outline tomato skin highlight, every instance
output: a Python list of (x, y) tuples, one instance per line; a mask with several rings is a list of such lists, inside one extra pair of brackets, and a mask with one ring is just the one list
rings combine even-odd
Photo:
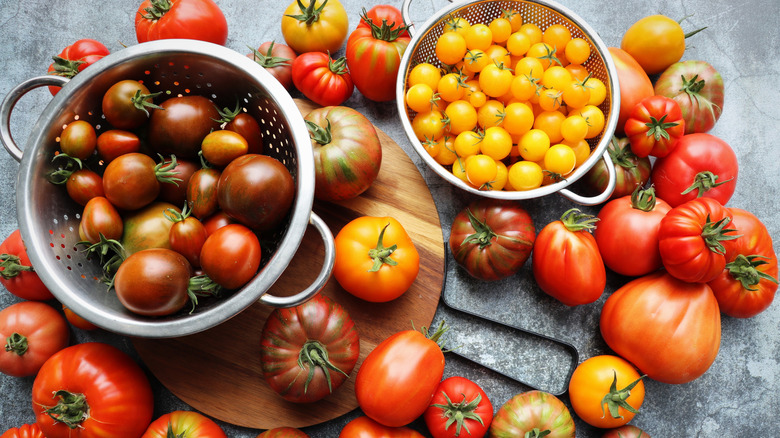
[(218, 229), (208, 236), (201, 249), (200, 260), (202, 269), (214, 282), (227, 289), (238, 289), (252, 279), (256, 274), (259, 267), (261, 255), (261, 247), (258, 237), (246, 226), (239, 224), (228, 224)]
[(182, 309), (189, 300), (188, 290), (190, 277), (194, 274), (192, 267), (184, 256), (172, 250), (163, 248), (151, 248), (136, 252), (123, 261), (117, 270), (114, 280), (114, 288), (121, 303), (129, 310), (140, 315), (153, 316), (162, 316), (174, 313)]

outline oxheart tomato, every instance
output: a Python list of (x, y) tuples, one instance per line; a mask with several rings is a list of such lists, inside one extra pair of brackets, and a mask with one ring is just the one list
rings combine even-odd
[(699, 377), (707, 371), (716, 358), (720, 345), (721, 331), (720, 314), (717, 301), (708, 285), (704, 283), (691, 283), (680, 280), (661, 270), (633, 280), (621, 287), (606, 299), (600, 318), (600, 331), (608, 346), (616, 353), (630, 362), (650, 378), (664, 383), (677, 384), (689, 382)]
[(210, 0), (144, 0), (140, 5), (135, 16), (135, 30), (138, 43), (162, 39), (195, 39), (223, 45), (227, 42), (228, 28), (227, 21), (223, 13), (214, 1)]
[(270, 156), (255, 154), (246, 154), (235, 159), (222, 170), (217, 187), (217, 199), (219, 208), (239, 222), (258, 232), (263, 232), (272, 230), (282, 223), (290, 211), (295, 195), (295, 183), (288, 169), (278, 160)]
[(237, 105), (235, 109), (231, 110), (225, 108), (219, 111), (221, 117), (220, 122), (225, 124), (224, 129), (239, 134), (247, 143), (247, 153), (256, 154), (261, 154), (263, 151), (263, 138), (262, 129), (256, 119), (251, 115), (243, 111), (241, 107)]
[(389, 101), (395, 99), (395, 85), (401, 59), (410, 41), (410, 36), (406, 28), (401, 12), (396, 7), (389, 5), (377, 5), (362, 13), (360, 22), (347, 40), (346, 51), (347, 64), (352, 78), (357, 89), (368, 99), (379, 102)]
[(0, 372), (11, 376), (20, 377), (35, 375), (47, 359), (57, 352), (68, 346), (69, 338), (69, 331), (67, 323), (62, 315), (49, 305), (41, 302), (33, 301), (23, 301), (11, 305), (0, 311), (0, 342), (4, 343), (4, 348), (0, 349)]
[(414, 282), (419, 272), (419, 254), (413, 242), (399, 221), (391, 217), (361, 216), (347, 223), (337, 234), (334, 240), (336, 254), (333, 269), (333, 275), (341, 287), (354, 296), (370, 302), (387, 302), (397, 298), (406, 292)]
[(671, 209), (661, 220), (658, 235), (658, 245), (663, 265), (669, 274), (683, 281), (705, 283), (711, 281), (725, 269), (727, 249), (738, 235), (731, 223), (732, 219), (730, 211), (721, 205), (718, 201), (711, 198), (697, 198)]
[(423, 435), (407, 427), (391, 427), (383, 425), (366, 416), (360, 416), (348, 422), (341, 431), (338, 438), (423, 438)]
[(149, 156), (141, 153), (128, 153), (118, 157), (106, 165), (103, 176), (103, 187), (105, 196), (116, 208), (124, 210), (137, 210), (150, 204), (159, 196), (161, 183), (172, 184), (177, 184), (181, 181), (171, 172), (176, 166), (176, 160), (168, 163), (158, 163)]
[(731, 226), (739, 236), (726, 247), (725, 257), (727, 262), (724, 270), (714, 279), (708, 282), (718, 302), (721, 312), (732, 317), (748, 318), (764, 311), (771, 305), (778, 287), (778, 260), (773, 248), (773, 241), (765, 225), (751, 212), (737, 208), (728, 208), (732, 218)]
[[(49, 74), (57, 75), (72, 78), (87, 67), (101, 59), (110, 53), (107, 47), (97, 40), (91, 39), (81, 39), (65, 47), (59, 55), (53, 57), (53, 62), (48, 69)], [(55, 86), (48, 86), (52, 95), (56, 95), (61, 87)]]
[(254, 277), (259, 267), (261, 258), (261, 247), (258, 237), (252, 230), (241, 224), (228, 224), (216, 230), (208, 236), (201, 249), (200, 258), (201, 267), (206, 275), (214, 282), (227, 289), (238, 289)]
[(94, 197), (88, 201), (83, 210), (79, 228), (80, 237), (87, 242), (94, 244), (101, 241), (101, 236), (106, 239), (117, 240), (123, 237), (124, 230), (124, 223), (120, 214), (110, 201), (104, 197)]
[(605, 266), (618, 274), (629, 276), (638, 276), (648, 274), (663, 266), (658, 246), (658, 234), (661, 221), (671, 208), (664, 200), (656, 198), (653, 187), (643, 190), (639, 186), (632, 195), (612, 200), (603, 206), (597, 215), (599, 222), (593, 233)]
[(189, 411), (177, 410), (162, 415), (150, 424), (141, 438), (168, 438), (172, 437), (181, 438), (226, 438), (226, 435), (219, 425), (209, 418), (204, 415), (194, 411)]
[(685, 125), (678, 103), (670, 98), (655, 95), (646, 98), (639, 102), (632, 110), (624, 126), (624, 130), (630, 141), (632, 150), (638, 157), (645, 157), (649, 155), (657, 157), (664, 157), (676, 146), (676, 142), (684, 135)]
[(620, 426), (631, 421), (643, 403), (645, 394), (644, 382), (634, 366), (621, 357), (610, 355), (599, 355), (588, 358), (577, 366), (572, 374), (568, 387), (570, 400), (575, 413), (584, 421), (593, 426), (601, 428), (611, 428)]
[(640, 65), (630, 54), (619, 48), (609, 47), (608, 50), (616, 66), (620, 91), (620, 109), (616, 131), (623, 134), (625, 123), (634, 107), (645, 98), (655, 94), (652, 83), (647, 74)]
[(331, 298), (321, 294), (317, 294), (307, 302), (291, 308), (278, 308), (271, 312), (264, 325), (260, 340), (260, 354), (263, 376), (271, 388), (286, 400), (297, 403), (308, 403), (320, 400), (331, 394), (344, 383), (353, 370), (360, 354), (359, 335), (353, 321), (345, 309)]
[(303, 432), (298, 429), (290, 427), (280, 427), (276, 428), (270, 429), (264, 432), (260, 433), (256, 438), (310, 438), (309, 435)]
[(655, 94), (668, 97), (677, 101), (681, 109), (685, 122), (685, 134), (708, 132), (714, 126), (722, 113), (724, 102), (724, 87), (721, 75), (713, 66), (705, 61), (690, 60), (675, 63), (667, 68), (659, 77), (655, 83), (654, 88)]
[(23, 299), (41, 301), (55, 298), (42, 282), (32, 266), (19, 229), (15, 229), (0, 245), (0, 283), (12, 294)]
[(112, 129), (104, 131), (97, 137), (96, 148), (99, 156), (106, 163), (111, 161), (120, 155), (132, 152), (139, 152), (141, 148), (141, 139), (134, 133), (129, 131), (116, 129)]
[(543, 391), (534, 390), (515, 395), (504, 404), (496, 413), (490, 427), (490, 438), (497, 438), (538, 437), (557, 438), (575, 438), (575, 425), (570, 412), (564, 403), (553, 395)]
[[(613, 137), (607, 149), (616, 172), (616, 184), (610, 199), (614, 199), (629, 195), (639, 186), (644, 186), (650, 178), (651, 172), (651, 162), (649, 157), (639, 157), (631, 150), (630, 141), (625, 137)], [(583, 176), (583, 181), (593, 193), (604, 193), (609, 181), (609, 172), (605, 160), (600, 160)]]
[(673, 151), (665, 157), (655, 161), (651, 175), (651, 180), (656, 189), (658, 196), (665, 200), (673, 207), (698, 197), (707, 197), (716, 199), (723, 205), (727, 204), (735, 190), (739, 171), (738, 159), (730, 145), (718, 137), (704, 133), (684, 135), (677, 143)]
[(40, 428), (37, 424), (25, 424), (18, 427), (14, 427), (7, 430), (0, 436), (0, 438), (46, 438)]
[(269, 41), (261, 44), (258, 49), (253, 49), (251, 54), (247, 55), (274, 76), (288, 91), (293, 86), (292, 77), (291, 64), (298, 55), (287, 45), (273, 41)]
[(124, 260), (119, 267), (113, 280), (113, 284), (117, 297), (124, 307), (134, 313), (149, 316), (160, 316), (169, 315), (182, 309), (189, 299), (189, 283), (193, 273), (193, 268), (184, 256), (170, 249), (160, 248), (150, 248), (133, 253)]
[(523, 266), (530, 256), (536, 237), (534, 225), (531, 216), (516, 202), (481, 198), (471, 203), (457, 214), (453, 221), (449, 239), (449, 247), (457, 263), (465, 269), (471, 276), (484, 280), (498, 280), (514, 274)]
[(298, 56), (292, 64), (292, 76), (295, 87), (309, 99), (322, 106), (331, 106), (340, 105), (350, 97), (354, 90), (354, 85), (347, 67), (346, 58), (342, 57), (335, 60), (328, 54), (320, 52), (307, 52)]
[(172, 97), (162, 102), (159, 109), (153, 111), (148, 124), (149, 130), (148, 134), (150, 145), (155, 151), (166, 156), (174, 155), (178, 158), (197, 160), (203, 138), (210, 132), (219, 129), (219, 111), (212, 101), (206, 97), (194, 95)]
[(113, 346), (98, 342), (85, 342), (68, 347), (56, 353), (44, 363), (34, 381), (32, 388), (32, 404), (38, 425), (48, 438), (98, 437), (103, 438), (139, 438), (152, 420), (154, 399), (150, 384), (143, 370), (125, 353)]
[(153, 103), (153, 97), (160, 93), (151, 94), (148, 88), (138, 81), (128, 79), (115, 82), (103, 95), (101, 106), (105, 118), (114, 128), (122, 130), (132, 130), (141, 127), (149, 120), (151, 110), (159, 107)]
[(327, 52), (334, 53), (339, 50), (347, 37), (348, 27), (348, 16), (344, 7), (339, 0), (293, 0), (285, 10), (281, 22), (281, 30), (286, 43), (296, 52), (300, 54), (308, 52)]
[(479, 438), (485, 436), (493, 418), (493, 406), (484, 390), (478, 385), (472, 381), (460, 376), (452, 376), (442, 381), (439, 385), (429, 407), (424, 414), (424, 419), (427, 426), (434, 438), (472, 437)]
[(603, 434), (601, 438), (651, 438), (649, 434), (638, 427), (630, 424), (627, 424), (610, 430)]
[(532, 268), (534, 277), (541, 290), (568, 306), (592, 303), (600, 297), (606, 285), (606, 271), (596, 242), (590, 231), (597, 218), (583, 213), (578, 209), (574, 208), (565, 212), (559, 220), (548, 223), (537, 235), (532, 254)]
[(315, 109), (304, 117), (309, 129), (315, 160), (315, 198), (325, 201), (340, 201), (356, 197), (368, 189), (377, 178), (381, 166), (382, 156), (382, 147), (375, 128), (369, 120), (356, 110), (342, 106), (331, 106)]
[(424, 330), (406, 330), (395, 333), (380, 343), (367, 355), (358, 371), (355, 386), (356, 397), (360, 407), (365, 414), (380, 424), (391, 427), (404, 426), (423, 414), (428, 407), (443, 376), (445, 361), (443, 353), (438, 343), (446, 329), (442, 323), (436, 331)]
[(179, 206), (164, 202), (155, 202), (141, 209), (127, 213), (122, 216), (124, 227), (121, 240), (126, 256), (148, 248), (165, 248), (170, 249), (170, 230), (174, 224), (165, 215), (171, 209), (180, 212)]

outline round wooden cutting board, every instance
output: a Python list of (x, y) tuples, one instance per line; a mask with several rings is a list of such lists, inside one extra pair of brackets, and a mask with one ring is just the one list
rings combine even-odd
[[(383, 147), (383, 158), (379, 176), (370, 189), (357, 198), (336, 204), (315, 202), (314, 211), (326, 221), (334, 235), (349, 221), (363, 215), (396, 217), (409, 233), (420, 254), (420, 271), (415, 283), (403, 296), (389, 303), (369, 303), (351, 296), (332, 278), (322, 291), (345, 307), (354, 321), (360, 334), (361, 352), (358, 363), (346, 383), (323, 400), (310, 404), (298, 404), (287, 402), (270, 389), (262, 377), (259, 348), (261, 330), (272, 308), (256, 303), (221, 325), (200, 333), (184, 337), (168, 339), (132, 339), (133, 343), (141, 358), (151, 371), (172, 393), (197, 410), (229, 423), (249, 428), (266, 429), (283, 426), (302, 427), (320, 423), (345, 414), (358, 407), (354, 392), (354, 377), (365, 356), (381, 341), (398, 331), (430, 325), (437, 307), (444, 279), (444, 243), (438, 214), (429, 190), (416, 167), (402, 149), (385, 133), (377, 130)], [(287, 269), (268, 292), (274, 295), (289, 295), (304, 289), (313, 282), (321, 268), (325, 250), (319, 234), (310, 226), (297, 252)], [(296, 101), (303, 114), (315, 107), (310, 102)]]

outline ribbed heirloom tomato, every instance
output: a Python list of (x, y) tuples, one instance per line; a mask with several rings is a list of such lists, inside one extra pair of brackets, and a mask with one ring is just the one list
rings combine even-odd
[(7, 430), (0, 436), (0, 438), (46, 438), (38, 425), (34, 423), (35, 424), (25, 424), (18, 427), (14, 427)]
[(360, 416), (349, 422), (341, 431), (338, 438), (423, 438), (423, 435), (407, 427), (393, 427), (385, 426), (377, 422), (366, 416)]
[(162, 415), (151, 423), (141, 438), (168, 438), (172, 437), (181, 438), (226, 438), (226, 435), (219, 425), (209, 418), (204, 415), (194, 411), (188, 411), (176, 410)]
[(276, 428), (270, 429), (264, 432), (260, 433), (256, 438), (309, 438), (309, 435), (303, 432), (298, 429), (290, 427), (280, 427)]
[(440, 383), (428, 408), (424, 414), (424, 420), (431, 434), (436, 438), (470, 437), (479, 438), (486, 434), (493, 418), (493, 406), (487, 395), (481, 387), (474, 382), (461, 376), (451, 376)]
[(495, 416), (490, 427), (490, 438), (497, 438), (540, 437), (555, 438), (575, 438), (575, 424), (570, 412), (564, 403), (553, 395), (543, 391), (534, 390), (515, 395), (500, 407)]

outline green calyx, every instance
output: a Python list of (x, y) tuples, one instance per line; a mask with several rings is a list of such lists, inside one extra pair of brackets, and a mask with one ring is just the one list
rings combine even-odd
[(696, 174), (693, 184), (680, 194), (684, 195), (697, 189), (697, 198), (702, 196), (706, 191), (731, 181), (733, 178), (718, 182), (719, 176), (710, 171), (703, 171)]
[(653, 211), (656, 205), (656, 197), (654, 188), (652, 186), (644, 190), (641, 185), (637, 185), (630, 198), (632, 208), (646, 212), (650, 212)]
[(373, 38), (381, 41), (392, 42), (396, 40), (402, 33), (407, 31), (408, 27), (404, 26), (395, 27), (396, 22), (388, 24), (386, 19), (383, 19), (381, 25), (375, 24), (372, 19), (367, 16), (367, 12), (364, 7), (360, 16), (363, 22), (367, 23), (371, 30)]
[(667, 130), (674, 127), (680, 124), (677, 122), (666, 122), (665, 120), (668, 115), (664, 114), (659, 120), (654, 117), (650, 116), (650, 122), (644, 124), (647, 126), (648, 130), (646, 134), (647, 137), (653, 137), (655, 141), (665, 140), (669, 140), (670, 136)]
[(118, 268), (128, 255), (122, 244), (118, 241), (113, 239), (108, 239), (100, 232), (98, 242), (94, 243), (87, 241), (82, 241), (77, 244), (87, 246), (84, 250), (88, 258), (97, 256), (106, 278), (104, 281), (110, 288), (113, 287), (113, 278)]
[(618, 138), (613, 136), (611, 140), (612, 147), (608, 149), (611, 160), (617, 166), (619, 166), (625, 169), (631, 169), (637, 167), (634, 161), (637, 157), (630, 148), (630, 143), (626, 143), (624, 146), (620, 147)]
[(624, 418), (619, 413), (619, 407), (635, 414), (639, 412), (625, 400), (630, 396), (632, 390), (645, 376), (644, 374), (621, 390), (617, 390), (617, 378), (616, 371), (613, 370), (614, 377), (608, 393), (602, 399), (601, 404), (603, 416), (607, 416), (603, 405), (606, 405), (611, 417), (615, 419)]
[[(235, 108), (232, 110), (226, 107), (222, 109), (216, 108), (221, 119), (215, 120), (218, 124), (229, 123), (241, 112), (241, 108), (238, 101), (237, 102)], [(201, 151), (198, 151), (202, 158)]]
[(433, 404), (432, 406), (442, 410), (441, 414), (447, 419), (445, 423), (444, 429), (447, 430), (455, 423), (455, 437), (460, 436), (462, 428), (471, 436), (466, 420), (470, 420), (475, 421), (484, 426), (484, 422), (482, 418), (474, 412), (479, 406), (482, 400), (481, 394), (478, 394), (472, 401), (467, 401), (465, 394), (462, 394), (463, 400), (457, 403), (453, 403), (447, 393), (442, 390), (442, 393), (446, 400), (446, 404)]
[(188, 295), (191, 305), (190, 314), (192, 314), (197, 306), (199, 297), (219, 296), (223, 288), (209, 277), (204, 274), (191, 277), (188, 284)]
[(145, 14), (141, 14), (143, 18), (150, 20), (159, 20), (166, 13), (171, 9), (172, 5), (170, 0), (151, 0), (150, 6), (144, 9)]
[[(307, 340), (301, 348), (297, 362), (299, 367), (303, 370), (309, 369), (304, 385), (304, 393), (308, 391), (308, 386), (314, 378), (315, 369), (321, 369), (326, 378), (328, 386), (329, 392), (332, 392), (332, 381), (330, 371), (336, 371), (347, 377), (349, 375), (337, 367), (330, 362), (327, 349), (322, 343), (316, 340)], [(289, 384), (294, 384), (294, 381)]]
[(164, 217), (165, 217), (172, 222), (175, 223), (183, 221), (191, 215), (191, 208), (190, 210), (189, 205), (186, 201), (183, 207), (180, 212), (173, 208), (167, 208), (163, 213)]
[(733, 234), (738, 230), (725, 227), (732, 221), (730, 217), (725, 217), (713, 223), (708, 215), (702, 230), (701, 236), (708, 248), (717, 254), (725, 255), (725, 248), (721, 242), (724, 241), (737, 239), (740, 235)]
[(434, 342), (441, 347), (443, 347), (443, 336), (449, 329), (449, 327), (445, 325), (445, 321), (443, 319), (437, 328), (433, 331), (428, 327), (425, 326), (421, 327), (420, 332), (427, 338)]
[(168, 422), (167, 428), (166, 431), (166, 438), (186, 438), (186, 431), (184, 431), (178, 435), (175, 433), (171, 422)]
[(577, 208), (573, 208), (568, 210), (562, 215), (560, 220), (568, 230), (572, 232), (585, 231), (590, 231), (595, 229), (595, 223), (599, 220), (597, 217), (583, 213)]
[(4, 268), (0, 273), (0, 277), (7, 280), (16, 277), (23, 272), (35, 272), (33, 267), (31, 266), (22, 265), (20, 257), (12, 254), (0, 254), (0, 268)]
[(385, 264), (392, 266), (396, 266), (397, 262), (391, 258), (392, 253), (397, 249), (397, 245), (395, 244), (389, 247), (384, 247), (383, 238), (386, 230), (389, 225), (389, 223), (382, 228), (382, 230), (379, 235), (377, 245), (376, 247), (369, 250), (368, 255), (373, 261), (373, 265), (367, 272), (377, 272)]
[(29, 347), (27, 337), (21, 334), (15, 332), (6, 338), (5, 351), (7, 352), (11, 352), (19, 356), (23, 356), (27, 351)]
[(86, 398), (84, 394), (72, 393), (65, 390), (59, 390), (54, 393), (54, 397), (59, 398), (58, 404), (45, 408), (43, 412), (50, 416), (54, 420), (65, 425), (72, 430), (80, 427), (84, 420), (88, 418), (89, 407)]
[(550, 434), (551, 432), (552, 431), (548, 429), (544, 430), (540, 430), (539, 428), (535, 428), (525, 433), (524, 438), (541, 438), (546, 436)]
[(329, 61), (328, 65), (331, 72), (338, 75), (343, 75), (348, 73), (346, 55), (334, 60), (328, 53)]
[(54, 184), (59, 185), (65, 184), (73, 173), (83, 168), (82, 162), (79, 158), (73, 157), (64, 153), (59, 153), (52, 158), (52, 163), (57, 162), (65, 162), (58, 166), (58, 167), (47, 174), (48, 181)]
[(153, 93), (147, 94), (142, 94), (140, 88), (131, 99), (131, 101), (136, 109), (143, 111), (148, 118), (150, 116), (149, 109), (155, 109), (164, 110), (166, 109), (153, 103), (153, 98), (161, 94), (162, 92)]
[(768, 257), (757, 255), (747, 255), (739, 254), (734, 260), (726, 264), (726, 268), (732, 278), (740, 282), (743, 288), (749, 291), (754, 291), (758, 290), (755, 286), (763, 279), (778, 284), (778, 279), (764, 272), (757, 269), (760, 266), (767, 264)]
[(79, 60), (71, 60), (58, 56), (53, 56), (53, 70), (49, 73), (51, 74), (68, 78), (73, 78), (79, 71), (79, 67), (85, 63), (85, 61)]
[(463, 244), (477, 244), (481, 250), (491, 245), (493, 240), (497, 235), (486, 223), (486, 221), (481, 221), (474, 216), (470, 209), (467, 209), (467, 214), (471, 225), (475, 232), (464, 239)]
[(264, 68), (271, 68), (290, 65), (292, 60), (288, 58), (273, 56), (273, 49), (276, 42), (272, 41), (271, 42), (266, 53), (262, 53), (258, 50), (248, 46), (252, 52), (252, 59)]
[(327, 123), (327, 127), (324, 128), (316, 123), (305, 119), (310, 134), (310, 138), (316, 142), (321, 145), (326, 145), (331, 143), (332, 139), (332, 128), (330, 120), (326, 118)]
[(170, 183), (178, 186), (178, 183), (183, 181), (174, 170), (178, 164), (175, 155), (171, 155), (170, 161), (166, 162), (163, 157), (159, 155), (161, 161), (154, 168), (155, 174), (158, 180), (162, 183)]
[(319, 20), (321, 14), (327, 4), (328, 0), (326, 0), (318, 7), (316, 7), (316, 0), (310, 0), (308, 5), (304, 6), (301, 0), (297, 0), (297, 4), (302, 14), (292, 14), (284, 15), (306, 23), (306, 25), (311, 25)]

